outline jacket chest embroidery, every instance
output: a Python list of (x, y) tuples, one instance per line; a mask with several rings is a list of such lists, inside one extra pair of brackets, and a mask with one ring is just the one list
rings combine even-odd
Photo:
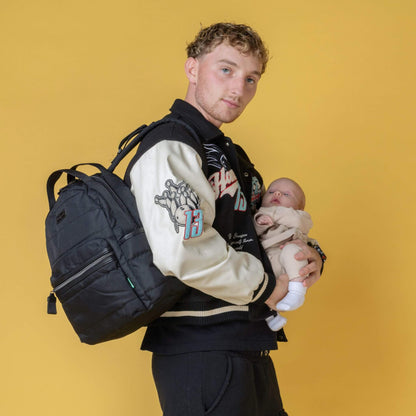
[(226, 171), (224, 167), (218, 172), (216, 172), (209, 177), (208, 179), (215, 193), (215, 198), (220, 199), (227, 195), (231, 197), (235, 197), (234, 210), (237, 211), (246, 211), (247, 207), (247, 202), (245, 197), (242, 191), (235, 174), (233, 170)]
[(223, 152), (218, 146), (211, 144), (205, 144), (204, 147), (206, 152), (207, 162), (208, 166), (215, 169), (215, 172), (210, 175), (208, 179), (214, 191), (216, 200), (224, 197), (228, 194), (231, 198), (235, 198), (234, 209), (236, 211), (246, 211), (247, 207), (247, 202), (235, 173), (231, 167), (229, 162)]
[(228, 241), (229, 245), (233, 247), (236, 251), (243, 251), (245, 246), (250, 243), (251, 243), (255, 240), (254, 239), (249, 237), (247, 233), (241, 234), (240, 234), (236, 232), (233, 234), (228, 234)]
[(261, 198), (261, 185), (257, 177), (253, 176), (252, 179), (252, 185), (251, 204), (251, 208), (253, 211), (256, 210), (258, 204)]

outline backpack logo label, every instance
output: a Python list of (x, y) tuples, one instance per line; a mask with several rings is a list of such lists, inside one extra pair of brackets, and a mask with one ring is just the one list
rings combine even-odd
[(65, 210), (60, 211), (56, 217), (56, 223), (59, 224), (66, 216), (66, 214)]
[(203, 212), (200, 208), (200, 202), (199, 198), (189, 185), (183, 181), (176, 184), (170, 179), (168, 179), (165, 184), (166, 190), (162, 191), (162, 195), (156, 195), (154, 199), (155, 204), (159, 205), (167, 210), (170, 218), (174, 225), (175, 231), (179, 234), (179, 227), (184, 227), (184, 239), (187, 239), (197, 237), (201, 235), (203, 231)]

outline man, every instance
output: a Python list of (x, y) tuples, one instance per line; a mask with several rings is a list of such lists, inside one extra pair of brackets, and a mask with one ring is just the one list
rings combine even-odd
[[(274, 277), (269, 263), (257, 239), (251, 215), (261, 200), (262, 180), (245, 153), (219, 130), (222, 124), (235, 121), (255, 95), (258, 83), (266, 67), (268, 54), (259, 36), (249, 26), (220, 23), (201, 30), (187, 49), (188, 57), (184, 68), (189, 82), (185, 100), (176, 100), (171, 109), (170, 117), (186, 123), (189, 127), (174, 122), (161, 125), (147, 135), (129, 169), (132, 191), (140, 190), (137, 204), (154, 257), (154, 264), (166, 275), (174, 275), (190, 288), (176, 306), (148, 327), (141, 348), (153, 352), (152, 369), (164, 416), (256, 416), (285, 415), (273, 366), (267, 351), (277, 348), (277, 340), (285, 341), (283, 330), (277, 334), (270, 331), (264, 320), (287, 291), (288, 282)], [(297, 258), (308, 260), (308, 264), (302, 271), (308, 287), (319, 279), (322, 262), (318, 252), (302, 242), (298, 242), (302, 249)]]

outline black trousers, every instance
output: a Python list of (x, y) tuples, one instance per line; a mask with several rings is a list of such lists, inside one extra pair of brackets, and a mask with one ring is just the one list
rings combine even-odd
[(256, 352), (239, 352), (215, 351), (213, 352), (200, 352), (172, 355), (163, 355), (153, 354), (152, 367), (155, 382), (164, 416), (288, 416), (283, 407), (273, 363), (269, 355)]

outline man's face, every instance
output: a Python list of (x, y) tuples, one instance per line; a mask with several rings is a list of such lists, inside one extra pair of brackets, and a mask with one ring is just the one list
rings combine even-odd
[(303, 209), (303, 192), (296, 184), (291, 181), (282, 178), (275, 181), (270, 185), (262, 199), (262, 207), (280, 206), (297, 209)]
[(238, 49), (224, 43), (219, 45), (209, 53), (195, 59), (190, 57), (187, 62), (189, 85), (186, 101), (195, 106), (204, 116), (207, 120), (218, 127), (223, 123), (229, 123), (233, 121), (240, 115), (256, 93), (257, 84), (260, 79), (262, 66), (260, 60), (251, 54), (241, 54)]

